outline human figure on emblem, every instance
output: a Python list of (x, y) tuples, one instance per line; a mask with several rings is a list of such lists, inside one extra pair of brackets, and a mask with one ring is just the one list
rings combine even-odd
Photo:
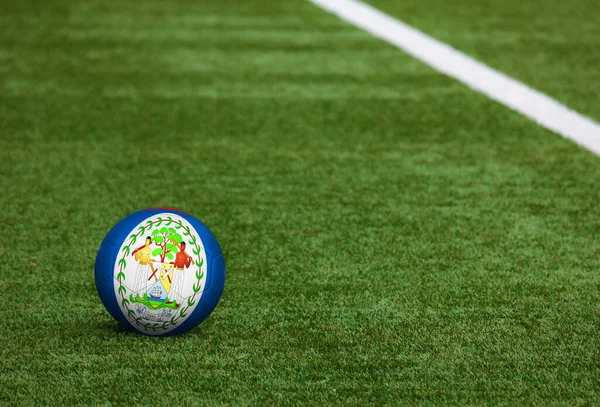
[(136, 295), (138, 294), (143, 295), (149, 285), (148, 277), (154, 274), (154, 268), (152, 263), (151, 250), (150, 246), (151, 242), (151, 237), (147, 237), (144, 245), (139, 247), (132, 252), (134, 259), (138, 262), (138, 266), (136, 272), (134, 291)]
[(193, 261), (192, 257), (185, 252), (186, 246), (186, 242), (179, 243), (175, 241), (171, 241), (177, 246), (179, 250), (176, 254), (174, 265), (173, 280), (170, 299), (178, 304), (180, 304), (183, 300), (182, 294), (185, 278), (185, 268), (189, 268)]

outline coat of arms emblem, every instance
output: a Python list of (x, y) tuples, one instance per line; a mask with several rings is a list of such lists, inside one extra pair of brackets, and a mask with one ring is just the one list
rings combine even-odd
[(120, 309), (136, 328), (164, 333), (177, 327), (195, 307), (201, 295), (206, 273), (206, 262), (202, 242), (196, 231), (184, 218), (172, 213), (157, 214), (146, 220), (132, 231), (121, 247), (120, 255), (115, 264), (115, 293), (120, 301)]

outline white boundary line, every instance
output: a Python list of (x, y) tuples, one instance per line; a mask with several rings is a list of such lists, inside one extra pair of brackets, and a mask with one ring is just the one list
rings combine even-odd
[(440, 72), (456, 79), (473, 89), (484, 94), (490, 98), (505, 105), (531, 119), (542, 126), (567, 138), (600, 156), (600, 125), (588, 118), (570, 109), (546, 95), (485, 65), (455, 49), (368, 5), (356, 0), (308, 0), (316, 5), (336, 15), (342, 19), (396, 46)]

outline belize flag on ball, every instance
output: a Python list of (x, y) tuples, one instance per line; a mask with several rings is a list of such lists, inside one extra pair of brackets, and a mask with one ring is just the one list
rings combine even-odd
[(177, 210), (164, 208), (154, 208), (137, 211), (123, 219), (112, 228), (103, 241), (97, 254), (95, 266), (95, 278), (97, 290), (104, 305), (111, 315), (125, 327), (143, 334), (155, 336), (167, 336), (182, 333), (196, 326), (206, 318), (216, 306), (222, 294), (225, 278), (225, 265), (220, 246), (210, 230), (199, 220), (188, 214)]

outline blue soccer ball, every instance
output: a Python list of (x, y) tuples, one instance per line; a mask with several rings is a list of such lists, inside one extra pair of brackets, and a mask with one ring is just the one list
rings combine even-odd
[(209, 316), (219, 301), (224, 287), (225, 277), (225, 263), (219, 244), (208, 228), (193, 216), (177, 210), (164, 208), (154, 208), (138, 211), (124, 218), (111, 229), (100, 246), (95, 262), (95, 280), (98, 293), (108, 312), (125, 327), (136, 332), (153, 336), (168, 336), (183, 333), (196, 326)]

